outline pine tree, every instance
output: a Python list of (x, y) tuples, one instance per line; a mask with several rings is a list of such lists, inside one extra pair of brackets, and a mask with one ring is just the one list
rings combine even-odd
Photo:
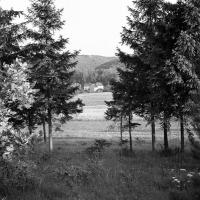
[(24, 28), (24, 24), (16, 24), (13, 22), (16, 18), (21, 16), (23, 12), (11, 10), (3, 10), (0, 6), (0, 28), (1, 32), (0, 39), (0, 61), (1, 71), (4, 64), (11, 64), (17, 60), (15, 59), (20, 57), (20, 50), (21, 50), (19, 42), (20, 43), (24, 38), (23, 30)]
[(105, 102), (108, 108), (107, 109), (105, 113), (105, 116), (106, 120), (112, 120), (116, 122), (116, 121), (118, 122), (119, 120), (120, 124), (120, 141), (122, 144), (123, 140), (123, 109), (122, 105), (119, 104), (121, 103), (115, 100), (112, 101), (107, 101)]
[[(177, 85), (179, 79), (185, 79), (185, 73), (179, 73), (181, 67), (177, 63), (173, 65), (172, 59), (176, 50), (178, 42), (182, 32), (187, 28), (187, 24), (185, 22), (185, 3), (179, 2), (176, 4), (164, 3), (163, 1), (155, 0), (147, 1), (139, 0), (134, 2), (134, 9), (129, 8), (131, 15), (128, 19), (128, 28), (124, 27), (122, 34), (122, 43), (129, 46), (133, 50), (133, 54), (127, 54), (119, 50), (118, 54), (120, 61), (126, 65), (126, 70), (120, 72), (123, 78), (121, 79), (127, 79), (129, 76), (129, 82), (127, 83), (130, 87), (128, 89), (131, 95), (135, 97), (131, 104), (135, 104), (133, 112), (138, 115), (143, 117), (151, 122), (152, 130), (152, 150), (155, 150), (155, 120), (160, 119), (164, 132), (164, 146), (166, 151), (168, 148), (168, 130), (170, 126), (170, 119), (176, 115), (183, 122), (183, 109), (189, 99), (189, 91), (186, 87), (185, 80), (178, 84)], [(183, 131), (183, 123), (181, 123), (181, 131)], [(137, 83), (132, 81), (137, 79)], [(179, 72), (177, 69), (180, 68)]]
[[(0, 68), (1, 72), (0, 79), (0, 84), (5, 84), (5, 80), (8, 80), (9, 76), (9, 71), (6, 66), (10, 66), (11, 70), (12, 68), (13, 67), (9, 65), (12, 65), (16, 67), (12, 69), (15, 71), (16, 75), (21, 73), (27, 75), (27, 70), (25, 66), (25, 68), (23, 67), (27, 64), (23, 64), (21, 61), (22, 57), (22, 53), (20, 45), (21, 42), (26, 38), (24, 33), (25, 23), (14, 23), (14, 20), (21, 16), (23, 13), (19, 11), (9, 10), (4, 10), (0, 7), (0, 28), (1, 32), (0, 39)], [(22, 112), (22, 108), (18, 106), (22, 105), (21, 104), (16, 98), (15, 101), (11, 100), (7, 101), (4, 101), (4, 105), (8, 109), (15, 113), (10, 116), (9, 117), (9, 123), (11, 123), (14, 128), (22, 128), (22, 124), (24, 123), (24, 119), (23, 121), (22, 118), (17, 118), (19, 117), (21, 112)], [(29, 84), (24, 82), (24, 89), (26, 88), (26, 84)], [(0, 91), (5, 86), (1, 86), (1, 87)], [(25, 108), (23, 109), (29, 109), (27, 108), (23, 107)], [(23, 80), (23, 77), (20, 78)]]
[[(134, 84), (135, 80), (128, 76), (127, 75), (122, 69), (118, 69), (119, 73), (119, 81), (112, 81), (111, 84), (111, 88), (113, 95), (113, 101), (107, 102), (108, 108), (106, 112), (107, 118), (108, 119), (112, 119), (117, 120), (115, 119), (120, 119), (121, 123), (121, 127), (120, 129), (122, 134), (122, 129), (128, 129), (129, 135), (129, 139), (130, 149), (131, 153), (133, 151), (132, 140), (132, 129), (140, 125), (140, 124), (132, 122), (133, 118), (134, 117), (132, 117), (135, 106), (137, 103), (134, 94), (130, 88), (134, 88), (130, 86), (136, 85)], [(122, 117), (126, 122), (127, 120), (127, 123), (123, 125), (121, 119), (122, 121)]]
[(192, 91), (197, 89), (198, 85), (199, 79), (197, 75), (199, 70), (198, 68), (200, 59), (199, 54), (200, 50), (198, 45), (200, 41), (199, 38), (200, 34), (199, 33), (200, 28), (199, 17), (199, 10), (200, 6), (199, 1), (182, 1), (184, 2), (179, 1), (176, 5), (176, 9), (174, 14), (177, 18), (173, 17), (174, 27), (174, 31), (178, 29), (180, 34), (175, 38), (177, 38), (174, 49), (172, 57), (168, 62), (167, 65), (171, 70), (170, 76), (172, 77), (170, 84), (173, 89), (175, 95), (176, 105), (176, 112), (175, 116), (180, 119), (181, 141), (181, 151), (184, 152), (184, 126), (186, 118), (188, 115), (188, 107), (187, 105), (191, 98)]
[(118, 53), (121, 62), (125, 64), (126, 70), (119, 72), (122, 74), (122, 78), (124, 79), (129, 77), (129, 82), (127, 83), (129, 86), (130, 96), (134, 96), (134, 100), (130, 103), (135, 105), (132, 107), (134, 108), (133, 112), (138, 115), (146, 119), (151, 122), (152, 132), (152, 150), (155, 151), (155, 133), (156, 107), (156, 92), (154, 87), (153, 82), (155, 78), (151, 75), (156, 71), (156, 66), (158, 65), (159, 61), (152, 52), (154, 43), (153, 39), (155, 36), (155, 25), (160, 19), (162, 13), (160, 8), (162, 3), (163, 2), (159, 0), (143, 1), (137, 0), (139, 1), (134, 1), (134, 9), (130, 8), (129, 9), (131, 16), (127, 18), (128, 20), (128, 28), (124, 27), (121, 35), (122, 37), (122, 43), (129, 46), (133, 50), (133, 54), (127, 54), (119, 50)]
[(52, 121), (54, 114), (61, 116), (61, 121), (63, 122), (72, 118), (71, 115), (82, 111), (82, 104), (81, 100), (70, 101), (78, 88), (72, 86), (71, 77), (74, 73), (73, 69), (77, 63), (72, 61), (79, 53), (76, 51), (72, 53), (65, 50), (65, 47), (68, 42), (68, 40), (60, 36), (60, 37), (56, 39), (55, 32), (61, 30), (65, 22), (61, 20), (62, 10), (55, 8), (53, 0), (31, 0), (31, 6), (28, 10), (28, 14), (27, 16), (28, 20), (32, 22), (33, 29), (28, 29), (26, 33), (28, 37), (33, 41), (24, 47), (24, 54), (31, 65), (30, 72), (31, 82), (35, 82), (35, 88), (39, 90), (37, 94), (37, 105), (45, 110), (41, 113), (47, 113), (47, 121), (49, 129), (49, 150), (53, 151), (52, 130)]

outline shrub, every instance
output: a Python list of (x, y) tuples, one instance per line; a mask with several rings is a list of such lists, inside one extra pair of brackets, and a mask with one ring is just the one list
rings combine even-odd
[(58, 169), (57, 172), (57, 176), (69, 186), (76, 185), (84, 184), (88, 184), (89, 182), (89, 177), (90, 173), (86, 170), (81, 167), (72, 165), (73, 166), (68, 166), (64, 169)]
[(120, 153), (119, 151), (120, 156), (129, 157), (135, 157), (136, 156), (135, 152), (131, 151), (130, 150), (128, 147), (123, 147), (120, 151)]
[(98, 139), (96, 140), (95, 141), (94, 145), (100, 149), (100, 151), (104, 150), (105, 147), (108, 147), (112, 144), (104, 139)]
[(42, 141), (41, 137), (38, 133), (34, 133), (31, 135), (27, 134), (29, 133), (18, 132), (14, 130), (5, 130), (7, 131), (2, 131), (0, 135), (0, 159), (8, 160), (10, 161), (14, 158), (26, 153), (35, 146), (38, 142)]
[(26, 190), (31, 190), (36, 187), (37, 180), (36, 179), (33, 173), (36, 167), (35, 163), (30, 161), (25, 161), (19, 160), (21, 161), (16, 161), (8, 162), (4, 160), (1, 160), (0, 172), (0, 176), (1, 184), (0, 182), (1, 187), (0, 189), (3, 193), (5, 196), (5, 194), (8, 195), (13, 193), (14, 192), (22, 192)]
[(29, 190), (31, 190), (36, 187), (38, 180), (35, 175), (34, 172), (37, 167), (36, 164), (27, 158), (29, 154), (33, 150), (33, 146), (40, 140), (38, 134), (34, 134), (30, 135), (12, 130), (8, 130), (6, 131), (2, 131), (0, 137), (0, 191), (0, 196), (5, 196), (9, 195), (13, 193), (17, 193)]
[(104, 139), (98, 139), (96, 140), (95, 141), (95, 142), (93, 146), (89, 147), (86, 149), (87, 153), (91, 154), (96, 153), (100, 153), (104, 151), (105, 147), (108, 147), (112, 144)]
[(128, 140), (126, 139), (124, 139), (120, 141), (119, 144), (121, 146), (128, 144)]
[(161, 148), (159, 152), (160, 156), (163, 157), (167, 157), (176, 155), (180, 153), (181, 153), (181, 151), (179, 147), (175, 147), (174, 149), (170, 148), (169, 147), (166, 151), (162, 145)]
[(136, 145), (141, 145), (145, 143), (145, 140), (142, 139), (138, 137), (136, 137), (135, 140)]
[(172, 177), (172, 181), (173, 191), (170, 192), (170, 200), (199, 200), (200, 198), (200, 173), (196, 172), (188, 172), (188, 171), (184, 169), (180, 169), (178, 173), (178, 176), (174, 176)]

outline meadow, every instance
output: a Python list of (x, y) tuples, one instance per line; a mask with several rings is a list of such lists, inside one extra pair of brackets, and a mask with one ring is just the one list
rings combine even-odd
[[(167, 156), (160, 151), (153, 153), (149, 150), (151, 146), (143, 147), (147, 144), (134, 141), (134, 152), (130, 154), (125, 146), (123, 147), (116, 142), (111, 140), (103, 141), (104, 145), (100, 147), (96, 144), (103, 142), (97, 140), (95, 144), (93, 139), (75, 138), (69, 138), (68, 140), (58, 139), (54, 140), (54, 152), (49, 156), (47, 145), (41, 143), (35, 147), (29, 155), (29, 163), (36, 163), (31, 171), (24, 166), (24, 171), (21, 175), (14, 174), (17, 181), (18, 191), (15, 190), (15, 186), (10, 188), (10, 195), (5, 199), (12, 200), (101, 200), (181, 200), (174, 198), (174, 192), (182, 192), (173, 180), (174, 177), (187, 177), (187, 173), (194, 171), (199, 168), (199, 162), (193, 159), (189, 152), (181, 155), (175, 152)], [(20, 185), (24, 179), (24, 172), (28, 173), (30, 179), (27, 179), (25, 187)], [(180, 168), (185, 170), (180, 173)]]
[[(65, 138), (65, 139), (73, 137), (74, 138), (88, 138), (99, 139), (101, 138), (114, 140), (118, 141), (120, 136), (119, 131), (119, 124), (112, 122), (114, 121), (109, 121), (105, 120), (105, 112), (107, 108), (104, 101), (108, 101), (112, 100), (112, 92), (105, 92), (103, 93), (83, 93), (76, 96), (75, 98), (79, 98), (82, 99), (85, 105), (83, 109), (83, 113), (74, 116), (73, 120), (66, 123), (61, 127), (61, 131), (53, 133), (55, 138)], [(137, 123), (142, 124), (133, 130), (133, 140), (145, 140), (148, 144), (151, 140), (151, 131), (150, 126), (147, 122), (140, 118), (133, 114), (133, 121)], [(174, 146), (179, 145), (180, 139), (179, 122), (173, 121), (171, 125), (170, 131), (168, 135), (169, 135), (169, 139), (170, 143)], [(159, 123), (156, 123), (156, 133), (157, 145), (159, 149), (162, 144), (163, 138), (163, 131)], [(128, 133), (126, 130), (123, 135), (126, 140), (128, 137)]]
[[(185, 154), (181, 154), (175, 147), (179, 145), (178, 130), (178, 124), (173, 121), (171, 135), (169, 135), (171, 151), (166, 154), (162, 149), (162, 131), (158, 123), (156, 126), (157, 149), (155, 153), (151, 151), (151, 138), (150, 129), (142, 119), (135, 117), (134, 121), (141, 123), (140, 127), (133, 131), (133, 152), (128, 151), (128, 144), (120, 145), (119, 140), (119, 131), (116, 125), (111, 122), (104, 119), (105, 106), (104, 100), (111, 100), (111, 93), (96, 93), (94, 94), (82, 94), (78, 96), (85, 102), (84, 112), (71, 121), (63, 125), (60, 131), (54, 133), (54, 150), (50, 155), (48, 152), (48, 145), (44, 143), (38, 143), (27, 155), (29, 166), (23, 165), (23, 171), (18, 174), (10, 171), (10, 175), (16, 178), (14, 184), (10, 189), (9, 194), (5, 200), (107, 200), (189, 200), (186, 197), (190, 195), (188, 191), (184, 194), (184, 198), (180, 199), (176, 194), (182, 192), (182, 188), (179, 187), (180, 179), (184, 184), (188, 184), (187, 173), (198, 171), (199, 162), (192, 157), (189, 143), (187, 143), (187, 149)], [(127, 138), (126, 131), (123, 138)], [(179, 182), (174, 182), (175, 177)], [(25, 179), (27, 185), (23, 185)]]

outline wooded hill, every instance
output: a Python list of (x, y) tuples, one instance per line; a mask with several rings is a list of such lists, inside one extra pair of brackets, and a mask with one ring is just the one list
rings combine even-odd
[(108, 86), (111, 79), (116, 79), (117, 77), (117, 68), (122, 66), (122, 64), (120, 63), (118, 58), (114, 57), (107, 57), (95, 55), (81, 55), (77, 56), (77, 58), (78, 63), (76, 69), (73, 79), (74, 82), (81, 84), (82, 89), (83, 88), (85, 84), (100, 82), (103, 83), (104, 86)]
[(107, 62), (117, 59), (116, 57), (108, 57), (96, 55), (78, 55), (76, 59), (78, 62), (76, 67), (76, 71), (82, 72), (82, 73), (86, 74), (91, 71), (94, 71), (96, 67), (97, 67)]

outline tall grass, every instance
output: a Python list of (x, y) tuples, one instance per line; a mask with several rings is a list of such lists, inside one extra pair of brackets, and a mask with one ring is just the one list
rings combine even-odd
[[(37, 165), (37, 168), (34, 172), (34, 176), (37, 177), (37, 184), (34, 184), (32, 190), (26, 190), (20, 193), (14, 193), (7, 196), (7, 199), (12, 200), (18, 199), (23, 200), (27, 199), (32, 200), (54, 200), (58, 199), (62, 200), (66, 199), (73, 200), (132, 200), (136, 199), (143, 200), (165, 200), (169, 199), (169, 194), (173, 188), (171, 181), (171, 170), (183, 167), (190, 169), (197, 167), (198, 163), (187, 154), (183, 157), (181, 164), (177, 155), (173, 155), (169, 157), (161, 156), (160, 152), (154, 153), (147, 150), (141, 150), (142, 148), (136, 148), (133, 154), (122, 153), (122, 149), (116, 142), (112, 142), (111, 146), (101, 142), (101, 147), (90, 141), (79, 142), (75, 141), (73, 142), (57, 142), (55, 145), (55, 150), (50, 157), (46, 152), (47, 152), (46, 146), (41, 145), (36, 148), (34, 153), (29, 156)], [(95, 145), (101, 149), (97, 151), (95, 150), (87, 151), (88, 148), (95, 147)]]

